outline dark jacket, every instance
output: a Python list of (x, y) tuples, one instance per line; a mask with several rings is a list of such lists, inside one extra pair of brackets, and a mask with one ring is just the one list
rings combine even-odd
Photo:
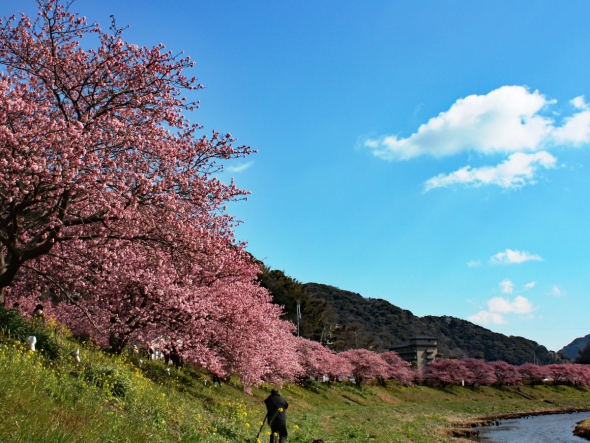
[[(267, 409), (267, 417), (268, 421), (271, 426), (276, 425), (286, 425), (286, 412), (285, 412), (288, 407), (287, 401), (278, 394), (272, 394), (264, 401)], [(278, 412), (278, 408), (283, 408), (283, 412)]]

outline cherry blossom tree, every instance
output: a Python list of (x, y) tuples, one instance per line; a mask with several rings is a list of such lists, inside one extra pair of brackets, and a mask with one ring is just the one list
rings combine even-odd
[(544, 366), (540, 366), (532, 363), (526, 363), (516, 368), (524, 381), (528, 381), (532, 385), (540, 384), (549, 374), (548, 370)]
[(552, 379), (554, 384), (569, 384), (573, 386), (579, 386), (590, 387), (590, 366), (583, 364), (552, 364), (544, 367), (547, 372), (547, 376)]
[(522, 384), (522, 378), (520, 374), (517, 369), (513, 366), (503, 361), (497, 361), (488, 363), (494, 372), (494, 376), (496, 380), (496, 384), (499, 386), (510, 385), (518, 385)]
[[(223, 230), (232, 225), (232, 217), (219, 214), (225, 202), (244, 197), (246, 192), (220, 182), (212, 176), (220, 167), (218, 162), (248, 155), (251, 148), (232, 146), (232, 136), (215, 133), (209, 138), (198, 134), (199, 125), (190, 124), (184, 115), (199, 105), (185, 99), (180, 92), (202, 88), (182, 72), (193, 65), (189, 58), (175, 56), (161, 45), (151, 48), (141, 47), (125, 42), (113, 19), (110, 34), (71, 13), (58, 0), (39, 0), (39, 18), (33, 22), (25, 15), (2, 20), (0, 24), (0, 64), (5, 68), (0, 74), (0, 289), (2, 299), (7, 289), (27, 266), (41, 276), (45, 270), (34, 267), (31, 260), (50, 256), (56, 245), (66, 246), (73, 242), (92, 242), (96, 248), (98, 238), (107, 249), (117, 248), (119, 240), (139, 244), (149, 253), (152, 248), (177, 248), (179, 239), (169, 235), (197, 218), (201, 229)], [(100, 43), (96, 49), (83, 50), (82, 39), (93, 35)]]
[(471, 386), (491, 386), (497, 380), (492, 366), (481, 360), (472, 358), (466, 358), (461, 360), (465, 368), (473, 375), (464, 382)]
[(327, 375), (332, 379), (342, 376), (353, 374), (353, 367), (348, 358), (342, 353), (338, 354), (318, 342), (312, 341), (302, 337), (295, 337), (295, 348), (297, 353), (299, 365), (304, 369), (300, 374), (303, 377), (311, 377), (315, 378)]
[(347, 376), (352, 373), (353, 369), (352, 365), (349, 360), (340, 354), (333, 353), (330, 357), (329, 368), (327, 372), (328, 376), (333, 380), (338, 378)]
[(359, 387), (363, 381), (379, 378), (386, 379), (389, 375), (390, 371), (390, 367), (388, 363), (382, 359), (380, 355), (365, 349), (353, 349), (339, 353), (340, 355), (349, 361), (352, 367), (352, 374), (355, 379), (355, 382)]
[(568, 376), (572, 371), (574, 365), (566, 364), (553, 364), (545, 366), (545, 368), (548, 374), (548, 377), (552, 379), (553, 384), (557, 385), (567, 383)]
[[(2, 20), (0, 28), (0, 132), (0, 296), (25, 308), (45, 299), (46, 311), (76, 330), (89, 332), (96, 340), (119, 352), (129, 343), (162, 337), (175, 345), (185, 358), (223, 373), (238, 373), (246, 385), (291, 378), (301, 371), (292, 338), (293, 324), (280, 320), (281, 309), (271, 303), (269, 293), (255, 282), (259, 267), (232, 234), (236, 221), (225, 212), (225, 203), (244, 198), (247, 192), (214, 178), (222, 162), (251, 154), (251, 148), (232, 146), (232, 135), (199, 136), (200, 127), (190, 123), (185, 115), (199, 106), (184, 99), (182, 92), (202, 88), (183, 73), (193, 62), (165, 51), (162, 45), (150, 49), (126, 43), (114, 20), (108, 33), (67, 10), (58, 0), (39, 0), (39, 18), (34, 23), (25, 15)], [(86, 37), (98, 42), (98, 48), (87, 49)]]
[(409, 386), (413, 384), (414, 378), (414, 374), (409, 363), (401, 359), (401, 358), (395, 351), (389, 351), (384, 353), (380, 354), (380, 356), (389, 366), (389, 373), (388, 378), (395, 380), (405, 385)]
[(299, 362), (304, 371), (303, 375), (306, 377), (311, 377), (316, 378), (324, 375), (328, 375), (333, 372), (334, 368), (333, 368), (335, 353), (318, 342), (312, 341), (302, 337), (297, 337), (296, 342), (296, 348), (299, 359)]
[(473, 374), (465, 365), (461, 360), (451, 359), (438, 359), (429, 364), (427, 368), (424, 372), (424, 377), (427, 382), (437, 386), (444, 387), (455, 384), (461, 384), (467, 380), (473, 379)]

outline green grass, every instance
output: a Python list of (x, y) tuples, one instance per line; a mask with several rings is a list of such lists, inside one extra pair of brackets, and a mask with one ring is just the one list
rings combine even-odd
[[(196, 368), (171, 369), (170, 377), (161, 363), (146, 361), (140, 370), (135, 356), (112, 356), (91, 345), (78, 343), (62, 328), (51, 325), (37, 326), (47, 335), (46, 341), (56, 344), (50, 356), (43, 352), (29, 352), (16, 336), (0, 333), (0, 442), (46, 443), (77, 442), (253, 442), (265, 413), (262, 402), (271, 386), (254, 389), (252, 395), (247, 394), (237, 380), (214, 388), (206, 373)], [(290, 443), (309, 443), (315, 438), (322, 438), (329, 442), (439, 442), (452, 441), (444, 432), (451, 424), (471, 421), (477, 417), (513, 412), (590, 406), (590, 394), (587, 390), (561, 386), (521, 387), (533, 400), (524, 398), (508, 388), (470, 388), (452, 387), (444, 390), (422, 386), (406, 387), (397, 385), (356, 387), (348, 384), (322, 384), (310, 382), (302, 386), (286, 384), (281, 393), (289, 401), (288, 422)], [(82, 362), (77, 364), (68, 354), (80, 346)], [(268, 441), (266, 426), (261, 436), (262, 441)]]

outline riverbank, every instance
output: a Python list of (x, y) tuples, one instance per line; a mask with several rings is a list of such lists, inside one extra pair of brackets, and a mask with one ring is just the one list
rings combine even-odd
[[(50, 332), (60, 346), (53, 357), (27, 351), (23, 345), (0, 334), (0, 391), (4, 395), (0, 407), (0, 441), (8, 443), (93, 442), (117, 441), (130, 442), (155, 442), (240, 443), (253, 441), (265, 413), (263, 402), (271, 386), (252, 389), (252, 395), (246, 393), (238, 380), (232, 380), (220, 387), (213, 386), (208, 374), (196, 368), (166, 368), (162, 363), (145, 360), (139, 368), (136, 356), (111, 356), (94, 347), (79, 342), (60, 331)], [(330, 443), (373, 443), (379, 441), (398, 443), (443, 443), (460, 441), (453, 432), (483, 421), (590, 408), (590, 390), (566, 386), (506, 387), (488, 387), (474, 388), (451, 386), (445, 389), (423, 386), (408, 387), (393, 383), (357, 386), (347, 383), (326, 384), (309, 381), (303, 385), (285, 384), (281, 393), (289, 401), (288, 422), (290, 443), (308, 443), (318, 437)], [(80, 349), (81, 362), (77, 362), (69, 353), (76, 348)], [(267, 439), (264, 428), (261, 440)]]
[(590, 419), (586, 419), (577, 423), (575, 428), (574, 431), (574, 435), (590, 440)]
[[(503, 421), (514, 419), (523, 419), (546, 415), (567, 414), (572, 414), (590, 411), (590, 406), (584, 407), (567, 407), (556, 409), (544, 409), (536, 410), (494, 414), (493, 416), (485, 416), (470, 420), (466, 420), (455, 423), (453, 423), (447, 431), (448, 437), (465, 438), (469, 438), (475, 436), (479, 436), (479, 428), (497, 426), (501, 425)], [(586, 438), (590, 440), (590, 418), (579, 422), (576, 427), (574, 434), (578, 436)]]

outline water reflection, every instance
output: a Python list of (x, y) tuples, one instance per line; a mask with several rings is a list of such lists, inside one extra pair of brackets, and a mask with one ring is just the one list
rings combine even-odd
[(474, 441), (500, 443), (528, 442), (541, 443), (576, 443), (587, 442), (589, 441), (573, 435), (573, 431), (577, 422), (586, 418), (590, 418), (590, 412), (579, 412), (581, 413), (561, 414), (536, 416), (527, 418), (513, 419), (503, 421), (500, 426), (493, 426), (480, 428), (479, 437), (473, 439)]

